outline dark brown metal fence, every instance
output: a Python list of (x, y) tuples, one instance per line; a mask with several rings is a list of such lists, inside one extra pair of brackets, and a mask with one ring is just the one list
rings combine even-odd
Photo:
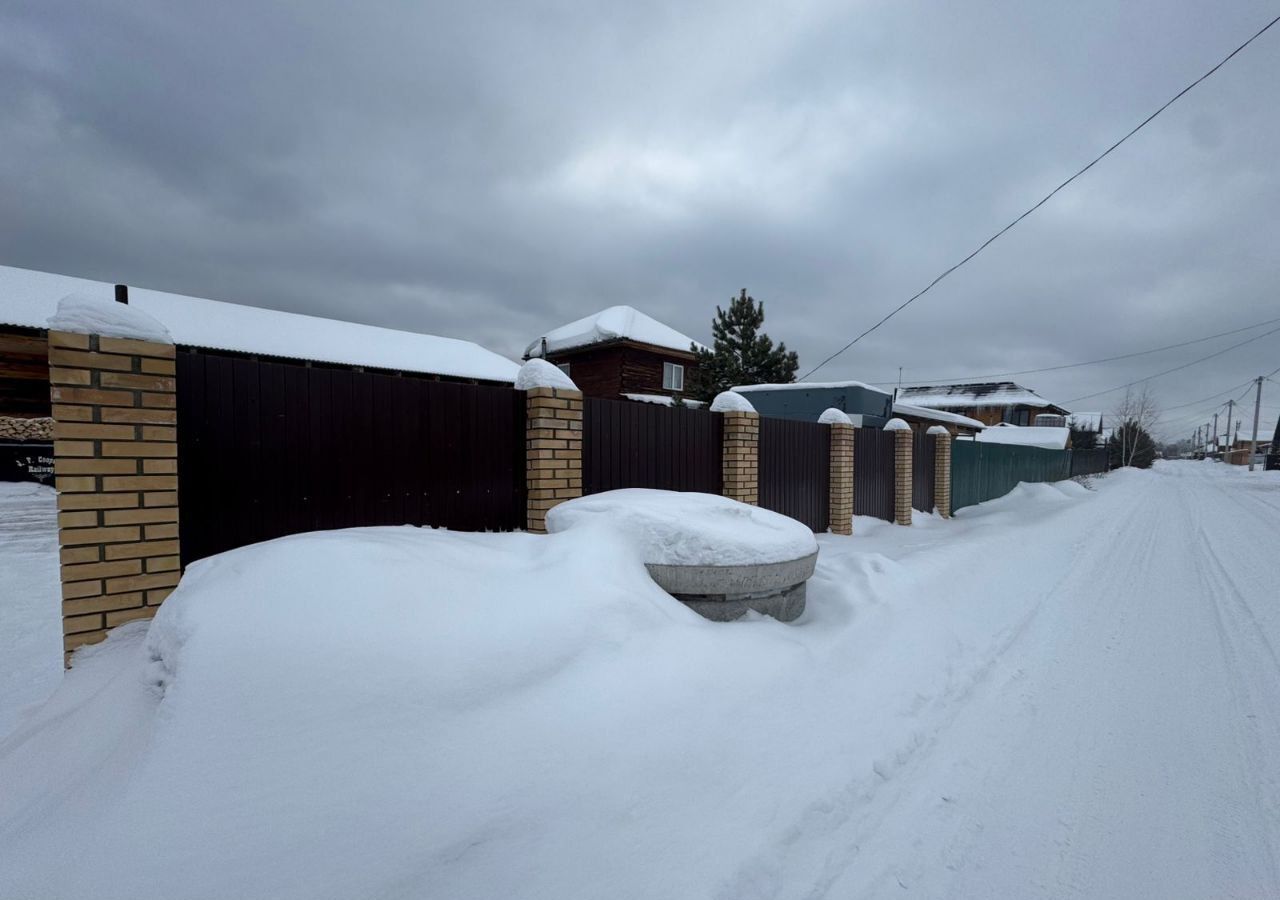
[(890, 521), (894, 521), (895, 481), (895, 442), (894, 433), (868, 427), (856, 428), (855, 439), (854, 486), (854, 515), (869, 515)]
[(583, 406), (583, 493), (588, 494), (623, 488), (648, 488), (721, 494), (722, 485), (722, 414), (688, 408), (673, 408), (631, 401), (585, 398)]
[(913, 431), (912, 482), (912, 508), (927, 513), (933, 511), (935, 504), (935, 467), (936, 437), (923, 432)]
[(298, 532), (358, 526), (406, 524), (441, 526), (459, 530), (509, 530), (525, 526), (524, 393), (508, 388), (436, 382), (424, 379), (183, 351), (177, 355), (180, 525), (182, 564), (235, 547)]
[(759, 421), (758, 466), (758, 498), (760, 506), (794, 518), (808, 526), (815, 532), (824, 532), (829, 528), (830, 426), (821, 423), (761, 417)]

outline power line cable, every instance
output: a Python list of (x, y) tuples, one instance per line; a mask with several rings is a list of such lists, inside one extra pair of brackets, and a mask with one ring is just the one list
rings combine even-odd
[(1207, 71), (1181, 90), (1104, 151), (1052, 190), (1032, 206), (998, 231), (962, 259), (940, 274), (921, 290), (902, 303), (874, 324), (802, 376), (801, 380), (809, 377), (873, 332), (929, 291), (953, 272), (965, 265), (993, 243), (1046, 203), (1050, 199), (1109, 155), (1173, 104), (1209, 77), (1273, 26), (1280, 20), (1278, 15)]
[(1145, 382), (1192, 366), (1216, 357), (1280, 331), (1280, 327), (1278, 327), (1195, 360), (1149, 376), (1112, 388), (1064, 401), (1064, 403), (1071, 403), (1100, 396)]
[[(1056, 371), (1073, 368), (1122, 360), (1183, 347), (1250, 330), (1280, 321), (1280, 316), (1266, 321), (1204, 337), (1146, 350), (1093, 360), (1029, 370), (957, 377), (904, 380), (900, 384), (908, 386), (942, 383), (960, 383), (966, 381), (976, 381)], [(895, 378), (870, 383), (879, 385), (890, 384), (899, 384)]]

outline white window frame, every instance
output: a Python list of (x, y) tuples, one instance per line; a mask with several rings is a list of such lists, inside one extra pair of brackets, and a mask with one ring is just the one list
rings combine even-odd
[(678, 392), (683, 391), (684, 385), (684, 365), (668, 362), (663, 362), (663, 389)]
[(566, 362), (555, 364), (566, 376), (570, 376), (570, 363)]

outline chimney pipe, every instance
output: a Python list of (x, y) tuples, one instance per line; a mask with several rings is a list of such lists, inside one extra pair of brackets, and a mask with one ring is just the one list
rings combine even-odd
[(128, 305), (129, 301), (128, 296), (128, 289), (127, 285), (121, 284), (116, 284), (114, 289), (115, 293), (115, 301), (122, 304)]

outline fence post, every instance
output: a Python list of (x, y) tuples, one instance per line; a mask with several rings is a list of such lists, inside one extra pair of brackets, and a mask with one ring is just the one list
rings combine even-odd
[(149, 618), (177, 584), (180, 576), (175, 349), (172, 344), (50, 330), (48, 336), (60, 555), (64, 653), (105, 638), (107, 629), (132, 619)]
[(835, 534), (852, 535), (853, 495), (853, 451), (854, 429), (853, 424), (835, 423), (830, 425), (831, 437), (829, 489), (830, 531)]
[(912, 492), (913, 484), (912, 445), (913, 435), (909, 425), (901, 419), (895, 417), (885, 424), (884, 430), (894, 432), (895, 444), (895, 496), (894, 503), (896, 524), (908, 526), (912, 524)]
[(951, 433), (943, 426), (933, 426), (927, 431), (935, 439), (935, 479), (934, 488), (935, 508), (942, 518), (951, 518)]
[(547, 511), (562, 501), (582, 496), (582, 454), (583, 396), (580, 391), (566, 388), (536, 387), (526, 391), (526, 439), (527, 531), (537, 533), (546, 533), (545, 519)]
[(728, 411), (723, 413), (722, 469), (723, 496), (752, 505), (758, 505), (758, 453), (759, 413), (740, 411)]

